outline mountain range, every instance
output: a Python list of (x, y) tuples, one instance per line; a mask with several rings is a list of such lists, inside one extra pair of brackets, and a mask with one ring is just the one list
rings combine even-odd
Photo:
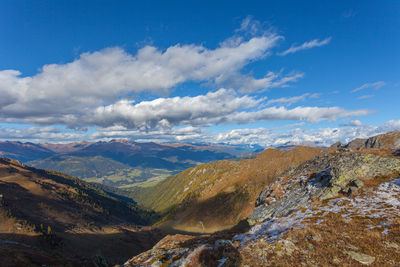
[(0, 156), (12, 158), (34, 167), (54, 170), (85, 179), (90, 182), (96, 182), (115, 187), (129, 186), (150, 180), (150, 185), (154, 184), (168, 176), (174, 174), (199, 163), (236, 157), (244, 153), (253, 151), (253, 148), (241, 146), (212, 145), (170, 144), (144, 143), (124, 140), (112, 140), (108, 142), (88, 142), (61, 144), (38, 144), (6, 141), (0, 143)]

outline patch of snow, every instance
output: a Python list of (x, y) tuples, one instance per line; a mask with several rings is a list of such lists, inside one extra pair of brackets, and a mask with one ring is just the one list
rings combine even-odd
[(225, 263), (227, 260), (227, 258), (223, 258), (217, 261), (219, 262), (218, 267), (222, 267)]
[(284, 233), (291, 229), (296, 228), (302, 227), (302, 222), (305, 217), (303, 212), (299, 212), (292, 216), (282, 217), (269, 220), (261, 224), (256, 225), (253, 227), (246, 233), (234, 236), (233, 240), (238, 240), (242, 244), (247, 244), (245, 243), (261, 240), (261, 239), (269, 243), (274, 241), (278, 239)]

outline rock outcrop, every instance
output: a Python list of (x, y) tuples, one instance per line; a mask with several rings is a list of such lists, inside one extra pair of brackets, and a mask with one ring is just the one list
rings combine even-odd
[(387, 158), (372, 154), (347, 153), (333, 154), (328, 153), (305, 162), (298, 167), (283, 174), (272, 184), (267, 188), (261, 192), (256, 202), (256, 207), (253, 213), (248, 220), (251, 225), (278, 216), (284, 216), (292, 212), (300, 207), (305, 207), (310, 202), (317, 199), (321, 201), (336, 196), (340, 193), (345, 194), (349, 194), (361, 187), (364, 183), (358, 178), (372, 178), (378, 176), (386, 175), (400, 170), (400, 160), (395, 158)]

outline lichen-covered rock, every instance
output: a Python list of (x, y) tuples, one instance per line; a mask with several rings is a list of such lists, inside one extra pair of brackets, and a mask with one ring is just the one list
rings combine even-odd
[(343, 153), (331, 154), (327, 153), (305, 162), (298, 167), (283, 174), (273, 183), (267, 188), (261, 192), (256, 202), (256, 207), (253, 213), (248, 220), (251, 225), (260, 222), (279, 216), (283, 216), (288, 214), (301, 207), (306, 207), (308, 203), (316, 199), (323, 200), (337, 196), (339, 193), (350, 194), (364, 185), (360, 178), (373, 178), (377, 176), (387, 175), (400, 170), (400, 159), (394, 158), (383, 157), (373, 154), (363, 154), (347, 152)]
[(372, 264), (375, 260), (375, 257), (365, 254), (360, 253), (353, 251), (348, 251), (347, 254), (353, 259), (363, 264), (368, 265)]

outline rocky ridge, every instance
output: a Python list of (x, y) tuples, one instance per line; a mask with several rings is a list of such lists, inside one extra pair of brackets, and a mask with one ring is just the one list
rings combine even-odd
[(373, 149), (380, 149), (389, 150), (393, 152), (400, 150), (400, 131), (395, 131), (384, 134), (382, 134), (363, 139), (364, 138), (358, 138), (352, 141), (347, 144), (342, 144), (340, 141), (332, 145), (331, 148), (338, 149), (348, 149), (354, 151)]
[(256, 207), (248, 221), (252, 224), (279, 216), (284, 216), (292, 212), (300, 207), (305, 207), (310, 202), (316, 199), (321, 201), (335, 197), (340, 193), (348, 195), (362, 187), (363, 182), (357, 178), (372, 178), (392, 172), (400, 171), (400, 160), (393, 158), (386, 158), (371, 154), (359, 154), (346, 152), (348, 153), (332, 154), (328, 153), (305, 162), (298, 167), (283, 174), (272, 184), (266, 189), (261, 192), (256, 202)]

